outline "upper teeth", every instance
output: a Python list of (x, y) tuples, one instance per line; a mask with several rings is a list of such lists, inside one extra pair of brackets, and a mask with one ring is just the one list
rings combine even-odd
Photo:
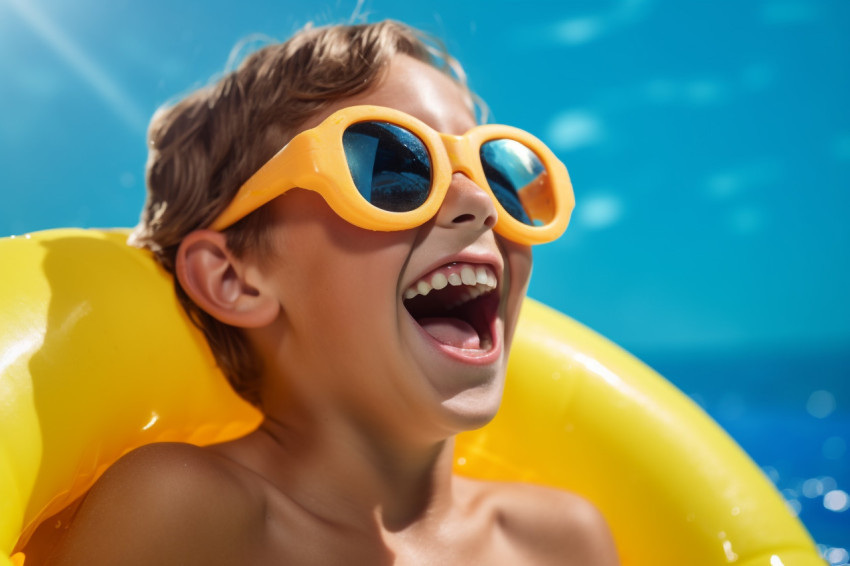
[(404, 293), (404, 298), (408, 300), (419, 295), (428, 295), (432, 289), (440, 290), (448, 286), (469, 286), (471, 295), (467, 300), (479, 296), (496, 288), (497, 284), (496, 275), (490, 267), (481, 265), (477, 266), (466, 264), (451, 264), (412, 284)]

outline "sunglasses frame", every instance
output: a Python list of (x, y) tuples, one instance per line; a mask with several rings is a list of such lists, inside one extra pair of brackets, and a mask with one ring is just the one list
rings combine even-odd
[[(233, 200), (209, 227), (215, 231), (223, 230), (290, 189), (301, 188), (318, 192), (337, 215), (359, 228), (380, 231), (399, 231), (421, 226), (436, 215), (450, 186), (453, 172), (462, 172), (491, 197), (499, 216), (494, 230), (505, 238), (527, 245), (549, 242), (558, 238), (566, 229), (574, 204), (573, 190), (566, 167), (543, 142), (525, 131), (505, 125), (479, 125), (460, 136), (437, 132), (418, 119), (398, 110), (379, 106), (359, 105), (337, 110), (317, 126), (299, 133), (241, 186)], [(422, 141), (430, 155), (432, 180), (430, 193), (424, 203), (414, 210), (403, 212), (386, 211), (371, 204), (359, 192), (349, 171), (343, 144), (343, 134), (350, 125), (369, 121), (387, 122), (407, 129)], [(520, 193), (523, 206), (542, 218), (543, 225), (528, 225), (512, 217), (494, 195), (485, 176), (479, 153), (483, 143), (497, 139), (515, 140), (533, 151), (541, 161), (545, 171), (535, 182)], [(552, 190), (543, 190), (547, 179)]]

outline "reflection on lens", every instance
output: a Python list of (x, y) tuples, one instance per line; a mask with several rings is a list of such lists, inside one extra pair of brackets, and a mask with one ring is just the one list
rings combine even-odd
[(370, 121), (353, 124), (346, 129), (342, 138), (345, 155), (352, 178), (360, 194), (373, 205), (386, 211), (403, 212), (414, 210), (423, 204), (427, 198), (431, 187), (431, 162), (427, 149), (421, 140), (409, 131), (399, 126), (384, 122)]
[(517, 220), (529, 225), (537, 225), (541, 223), (531, 204), (541, 188), (549, 189), (540, 185), (544, 180), (545, 168), (535, 153), (529, 148), (517, 141), (508, 139), (497, 139), (481, 144), (480, 155), (485, 175), (493, 192), (506, 211)]

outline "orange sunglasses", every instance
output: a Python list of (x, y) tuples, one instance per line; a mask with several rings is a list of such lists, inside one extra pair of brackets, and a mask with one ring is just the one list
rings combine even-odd
[(339, 217), (361, 228), (380, 231), (404, 230), (420, 226), (435, 216), (445, 197), (454, 171), (465, 174), (492, 198), (498, 213), (495, 231), (509, 240), (528, 245), (553, 241), (566, 230), (574, 204), (572, 187), (566, 167), (545, 144), (527, 132), (505, 125), (480, 125), (459, 136), (439, 133), (417, 119), (401, 111), (377, 106), (352, 106), (333, 113), (319, 125), (298, 134), (242, 185), (234, 199), (209, 227), (215, 230), (223, 230), (288, 190), (297, 187), (318, 192)]

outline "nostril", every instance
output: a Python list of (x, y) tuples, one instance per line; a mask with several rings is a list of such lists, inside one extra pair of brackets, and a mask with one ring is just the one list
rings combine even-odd
[[(462, 224), (476, 221), (476, 214), (466, 213), (458, 216), (454, 218), (452, 222), (455, 224)], [(483, 222), (484, 227), (492, 229), (496, 222), (495, 216), (491, 215), (487, 215)]]
[(455, 172), (437, 217), (437, 222), (446, 226), (462, 227), (477, 230), (493, 229), (498, 220), (498, 215), (493, 198), (483, 189), (476, 184), (467, 176), (460, 172)]
[(461, 224), (467, 222), (474, 221), (476, 217), (472, 214), (466, 213), (468, 214), (463, 214), (458, 216), (453, 219), (453, 223), (457, 224)]

